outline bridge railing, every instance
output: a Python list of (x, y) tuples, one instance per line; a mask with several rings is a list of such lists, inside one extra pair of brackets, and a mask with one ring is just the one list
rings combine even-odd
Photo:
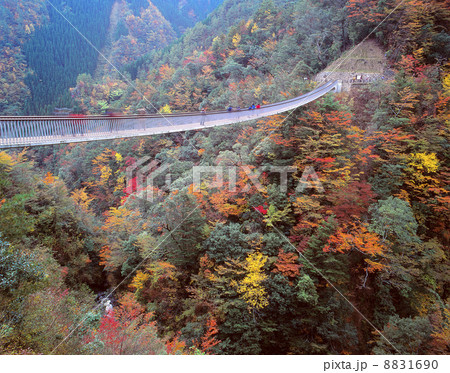
[(248, 110), (244, 109), (238, 112), (218, 111), (209, 111), (205, 113), (189, 113), (159, 114), (120, 116), (89, 116), (76, 118), (68, 117), (35, 116), (31, 117), (0, 117), (0, 148), (16, 147), (32, 145), (40, 145), (88, 141), (126, 137), (140, 136), (148, 134), (175, 132), (240, 122), (263, 117), (283, 112), (312, 101), (333, 89), (338, 90), (339, 85), (338, 81), (331, 81), (304, 95), (278, 103), (266, 105), (257, 110)]

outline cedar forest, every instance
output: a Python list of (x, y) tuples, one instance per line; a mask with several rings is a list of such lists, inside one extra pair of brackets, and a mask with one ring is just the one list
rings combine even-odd
[[(100, 114), (111, 108), (125, 113), (194, 111), (277, 102), (311, 91), (316, 86), (313, 77), (367, 37), (384, 51), (389, 77), (340, 93), (328, 95), (296, 110), (254, 122), (190, 132), (139, 138), (0, 151), (0, 354), (306, 354), (446, 354), (450, 352), (449, 233), (450, 9), (447, 0), (276, 0), (170, 1), (56, 0), (52, 3), (116, 65), (121, 74), (99, 61), (98, 53), (44, 0), (0, 0), (0, 115), (50, 115), (55, 107), (67, 106), (79, 113)], [(126, 169), (144, 156), (170, 168), (172, 183), (167, 187), (164, 177), (155, 179), (153, 202), (140, 198), (127, 182)], [(193, 166), (234, 167), (238, 176), (234, 190), (211, 173), (198, 189), (193, 187)], [(315, 169), (323, 188), (297, 188), (307, 167)], [(287, 191), (280, 187), (280, 174), (269, 171), (280, 166), (293, 166), (297, 171), (289, 174)], [(99, 299), (113, 290), (108, 312)], [(381, 331), (389, 343), (373, 327)]]

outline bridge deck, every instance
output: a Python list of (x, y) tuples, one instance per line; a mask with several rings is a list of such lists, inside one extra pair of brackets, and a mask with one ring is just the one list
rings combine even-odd
[(29, 146), (50, 145), (65, 143), (84, 142), (133, 137), (144, 136), (200, 129), (237, 123), (269, 116), (291, 110), (315, 100), (333, 90), (339, 91), (341, 82), (331, 81), (299, 97), (274, 104), (264, 105), (260, 109), (235, 111), (231, 112), (225, 111), (216, 111), (204, 113), (186, 113), (115, 117), (89, 116), (81, 118), (57, 117), (0, 117), (0, 148), (12, 148)]

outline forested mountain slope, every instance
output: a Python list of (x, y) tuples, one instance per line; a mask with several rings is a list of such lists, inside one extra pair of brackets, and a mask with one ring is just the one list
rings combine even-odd
[[(55, 106), (64, 107), (71, 107), (72, 103), (68, 89), (76, 81), (76, 77), (82, 72), (93, 73), (96, 67), (98, 53), (77, 31), (84, 35), (98, 50), (103, 47), (109, 22), (109, 16), (113, 0), (68, 0), (70, 1), (52, 1), (53, 7), (47, 4), (49, 15), (49, 22), (36, 30), (24, 47), (25, 57), (30, 70), (26, 77), (25, 82), (31, 91), (31, 95), (25, 104), (24, 110), (25, 114), (51, 114)], [(72, 22), (73, 28), (68, 22)]]
[(22, 111), (25, 100), (29, 97), (30, 93), (24, 82), (27, 66), (23, 50), (23, 46), (35, 29), (44, 23), (48, 16), (46, 9), (44, 0), (33, 1), (15, 0), (0, 0), (0, 114), (4, 114), (17, 115)]
[[(157, 51), (124, 69), (135, 79), (136, 91), (117, 78), (97, 83), (87, 76), (79, 77), (77, 87), (72, 91), (84, 111), (99, 114), (107, 105), (132, 114), (143, 107), (152, 112), (164, 107), (168, 110), (199, 110), (202, 106), (211, 109), (222, 109), (230, 104), (244, 106), (256, 100), (260, 102), (275, 102), (300, 93), (304, 85), (304, 78), (310, 77), (338, 56), (351, 42), (347, 36), (346, 23), (342, 24), (342, 9), (331, 4), (315, 5), (307, 1), (285, 2), (259, 1), (260, 2), (227, 0), (203, 22), (189, 31), (177, 42), (167, 50)], [(109, 97), (108, 84), (125, 93), (119, 97)], [(135, 99), (143, 95), (146, 99)]]
[[(100, 66), (97, 66), (96, 77), (100, 80), (106, 77), (119, 76), (118, 70), (122, 70), (123, 66), (135, 61), (142, 56), (167, 45), (175, 39), (175, 32), (167, 20), (162, 16), (160, 12), (151, 2), (147, 1), (146, 6), (141, 8), (137, 14), (133, 13), (131, 5), (124, 1), (122, 2), (115, 1), (111, 14), (105, 48), (99, 58), (99, 62)], [(84, 73), (91, 73), (89, 70)]]
[[(157, 2), (157, 7), (147, 0), (118, 1), (112, 0), (96, 1), (52, 1), (53, 6), (43, 1), (17, 1), (1, 0), (0, 5), (1, 54), (0, 67), (2, 74), (2, 83), (0, 97), (0, 113), (16, 115), (21, 114), (51, 114), (55, 107), (71, 107), (75, 104), (70, 97), (69, 87), (74, 86), (78, 75), (84, 73), (93, 75), (96, 68), (98, 54), (68, 22), (78, 29), (96, 48), (106, 53), (117, 67), (133, 62), (139, 57), (166, 45), (176, 37), (173, 28), (161, 14), (159, 8), (167, 15), (179, 34), (212, 11), (221, 1), (210, 1)], [(112, 31), (111, 39), (108, 51), (104, 49), (106, 43), (111, 11), (113, 3), (123, 4), (117, 25)], [(102, 71), (106, 65), (102, 61)]]
[[(392, 77), (341, 95), (331, 95), (285, 115), (230, 127), (156, 137), (0, 152), (0, 345), (1, 353), (50, 353), (70, 331), (75, 331), (55, 352), (71, 354), (359, 354), (447, 354), (449, 350), (449, 226), (449, 129), (450, 99), (449, 33), (445, 31), (450, 18), (447, 1), (397, 0), (300, 1), (262, 1), (240, 13), (237, 2), (230, 0), (164, 52), (154, 52), (134, 66), (134, 88), (113, 76), (97, 82), (87, 75), (80, 76), (73, 94), (84, 112), (98, 113), (105, 105), (131, 113), (145, 106), (149, 110), (194, 110), (277, 100), (310, 90), (315, 84), (308, 79), (366, 37), (396, 6), (400, 5), (372, 36), (384, 49), (393, 73)], [(142, 185), (138, 175), (126, 175), (141, 160), (143, 169), (157, 168), (151, 185)], [(113, 309), (94, 308), (104, 291), (119, 286), (110, 298)], [(200, 185), (194, 185), (194, 167), (214, 167), (224, 173), (204, 173)], [(289, 167), (286, 185), (280, 167)], [(360, 314), (385, 335), (387, 342)], [(149, 107), (141, 92), (156, 106)]]
[[(166, 19), (170, 22), (179, 35), (183, 34), (186, 29), (194, 26), (198, 22), (202, 20), (208, 16), (208, 14), (218, 7), (224, 0), (182, 0), (176, 1), (158, 0), (154, 0), (153, 3), (161, 12)], [(140, 0), (136, 2), (142, 3), (146, 0)]]

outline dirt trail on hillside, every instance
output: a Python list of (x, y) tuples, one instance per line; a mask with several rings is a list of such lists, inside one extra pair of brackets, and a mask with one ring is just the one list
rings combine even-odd
[(103, 56), (99, 55), (96, 69), (94, 75), (94, 80), (98, 81), (102, 79), (102, 77), (108, 74), (112, 69), (109, 63), (105, 60), (104, 55), (111, 62), (111, 57), (114, 40), (113, 39), (113, 35), (116, 28), (118, 24), (120, 19), (120, 15), (123, 9), (123, 5), (122, 2), (116, 1), (113, 5), (110, 16), (110, 23), (108, 28), (106, 40), (105, 45), (101, 52)]

